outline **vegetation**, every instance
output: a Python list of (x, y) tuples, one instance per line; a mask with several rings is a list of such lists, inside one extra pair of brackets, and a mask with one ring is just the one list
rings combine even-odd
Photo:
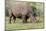
[[(43, 20), (44, 15), (43, 11), (44, 13), (44, 8), (43, 10), (44, 6), (43, 5), (45, 4), (41, 3), (31, 2), (26, 2), (27, 7), (28, 6), (32, 6), (32, 8), (37, 8), (34, 10), (37, 15), (37, 19), (36, 23), (31, 23), (30, 21), (30, 17), (28, 20), (29, 23), (25, 23), (23, 24), (21, 19), (18, 19), (17, 17), (16, 22), (15, 24), (11, 23), (13, 24), (8, 24), (9, 19), (8, 15), (9, 17), (8, 9), (9, 9), (16, 4), (16, 1), (12, 0), (6, 0), (6, 8), (5, 13), (6, 19), (5, 17), (6, 21), (6, 30), (9, 31), (7, 30), (12, 30), (25, 29), (32, 29), (37, 28), (35, 29), (39, 28), (43, 28), (43, 24), (45, 24), (43, 22), (44, 18)], [(22, 3), (24, 3), (23, 1)], [(12, 20), (12, 22), (13, 22), (13, 21)]]
[(40, 20), (35, 23), (30, 22), (30, 19), (28, 19), (28, 23), (22, 23), (22, 20), (18, 18), (17, 18), (15, 23), (13, 23), (13, 18), (12, 20), (12, 24), (10, 24), (8, 23), (9, 19), (9, 17), (6, 17), (6, 30), (9, 31), (7, 30), (11, 31), (12, 29), (12, 31), (17, 30), (25, 30), (29, 29), (27, 30), (32, 29), (43, 29), (44, 28), (44, 24), (41, 16), (41, 19), (38, 19)]

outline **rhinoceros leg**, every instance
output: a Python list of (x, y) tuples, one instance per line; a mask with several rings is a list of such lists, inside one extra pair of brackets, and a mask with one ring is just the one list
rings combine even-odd
[(11, 20), (12, 16), (9, 16), (9, 23), (11, 23)]
[(12, 14), (12, 10), (10, 9), (8, 9), (9, 13), (9, 23), (11, 23)]
[(27, 23), (27, 19), (26, 16), (22, 16), (23, 22), (23, 23)]
[(31, 14), (32, 23), (35, 23), (36, 18), (32, 15)]
[(30, 17), (26, 16), (25, 21), (27, 24), (27, 19)]
[(14, 21), (13, 22), (15, 23), (16, 18), (17, 17), (13, 16)]

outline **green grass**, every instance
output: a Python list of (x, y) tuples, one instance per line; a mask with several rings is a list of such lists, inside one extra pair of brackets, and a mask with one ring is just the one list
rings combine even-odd
[(27, 29), (38, 28), (43, 28), (43, 27), (42, 23), (38, 23), (32, 24), (33, 23), (25, 24), (19, 24), (15, 23), (17, 24), (7, 24), (6, 26), (6, 30), (12, 30), (16, 29), (14, 30), (18, 29), (16, 30), (21, 29)]
[[(31, 29), (36, 29), (43, 28), (43, 20), (42, 19), (37, 23), (22, 23), (22, 20), (17, 18), (16, 23), (11, 22), (13, 23), (12, 24), (8, 24), (9, 19), (8, 18), (7, 16), (6, 19), (6, 30), (12, 30), (10, 31), (15, 30), (20, 30)], [(28, 20), (29, 22), (29, 19)], [(40, 21), (41, 21), (41, 22), (40, 23)]]

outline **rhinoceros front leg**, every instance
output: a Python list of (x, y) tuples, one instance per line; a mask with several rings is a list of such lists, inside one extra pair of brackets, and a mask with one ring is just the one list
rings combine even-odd
[(27, 19), (26, 16), (22, 16), (23, 22), (23, 23), (27, 23)]
[(30, 18), (32, 19), (32, 23), (33, 23), (37, 22), (35, 21), (36, 19), (32, 14)]

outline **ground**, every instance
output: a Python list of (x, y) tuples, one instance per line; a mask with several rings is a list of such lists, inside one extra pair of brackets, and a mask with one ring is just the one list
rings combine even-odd
[(8, 23), (9, 19), (9, 17), (6, 17), (6, 21), (5, 19), (6, 23), (6, 27), (5, 25), (6, 29), (6, 31), (8, 31), (19, 30), (31, 29), (37, 29), (44, 28), (44, 26), (43, 19), (41, 17), (40, 21), (39, 21), (35, 23), (31, 23), (28, 18), (28, 22), (30, 23), (22, 23), (22, 20), (17, 18), (15, 23), (13, 23), (13, 18), (12, 20), (12, 24), (10, 24)]

